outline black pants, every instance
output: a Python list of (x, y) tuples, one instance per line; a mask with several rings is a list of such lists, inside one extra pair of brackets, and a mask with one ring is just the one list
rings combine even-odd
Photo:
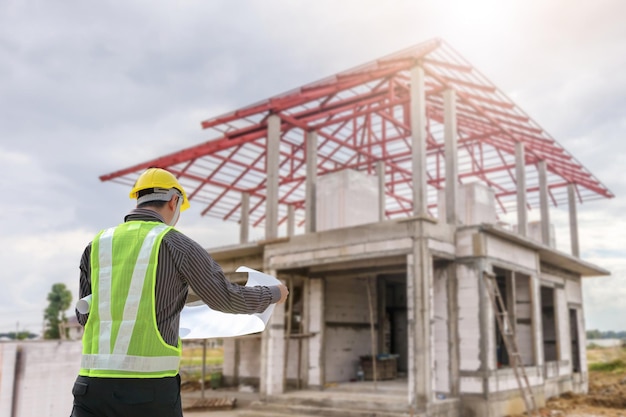
[(95, 378), (78, 376), (76, 380), (72, 391), (74, 399), (71, 417), (141, 417), (145, 416), (156, 417), (182, 417), (182, 407), (180, 393), (180, 375), (175, 377), (155, 378)]

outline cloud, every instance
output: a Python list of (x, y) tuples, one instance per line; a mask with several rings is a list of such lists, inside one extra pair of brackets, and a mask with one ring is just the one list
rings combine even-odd
[[(613, 200), (587, 203), (579, 207), (582, 255), (612, 271), (612, 277), (584, 281), (589, 316), (586, 324), (597, 327), (608, 316), (602, 309), (623, 313), (619, 304), (624, 272), (620, 262), (625, 238), (621, 236), (626, 189), (622, 172), (626, 151), (622, 134), (626, 125), (626, 80), (620, 75), (626, 63), (626, 27), (622, 21), (626, 6), (620, 0), (604, 0), (571, 8), (569, 2), (465, 0), (431, 1), (319, 0), (313, 3), (278, 0), (240, 2), (188, 0), (183, 3), (156, 3), (143, 0), (91, 3), (28, 0), (0, 2), (0, 155), (3, 229), (0, 236), (3, 292), (0, 296), (0, 330), (13, 330), (16, 313), (22, 322), (39, 326), (47, 292), (53, 282), (65, 282), (74, 291), (78, 284), (78, 262), (84, 246), (98, 230), (119, 223), (132, 205), (124, 186), (98, 181), (100, 175), (209, 140), (199, 122), (435, 37), (441, 37), (507, 94), (618, 196)], [(200, 210), (193, 207), (183, 217), (178, 227), (209, 248), (238, 242), (238, 225), (200, 216)], [(559, 232), (558, 245), (568, 252), (567, 208), (554, 208), (551, 215)], [(623, 323), (610, 321), (616, 331), (625, 328)], [(262, 231), (252, 230), (252, 239), (262, 237)]]

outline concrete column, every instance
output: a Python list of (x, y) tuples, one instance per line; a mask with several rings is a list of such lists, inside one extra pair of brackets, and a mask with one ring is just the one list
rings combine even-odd
[(417, 399), (417, 385), (416, 381), (418, 373), (418, 366), (416, 357), (416, 341), (417, 337), (416, 330), (416, 294), (415, 290), (416, 278), (414, 255), (409, 253), (406, 258), (407, 266), (407, 338), (407, 344), (408, 356), (407, 361), (408, 393), (408, 403), (412, 413), (416, 411), (418, 406)]
[(294, 235), (295, 231), (295, 210), (294, 206), (290, 204), (289, 206), (288, 204), (288, 211), (287, 232), (287, 236), (291, 237), (292, 236)]
[(241, 204), (240, 237), (240, 243), (249, 243), (249, 214), (250, 196), (248, 192), (243, 192), (241, 196)]
[(580, 257), (579, 244), (578, 228), (577, 215), (576, 192), (575, 184), (571, 183), (572, 184), (568, 184), (568, 194), (569, 216), (570, 233), (571, 247), (571, 251), (572, 255), (576, 257)]
[(431, 324), (433, 317), (432, 294), (432, 282), (433, 278), (432, 263), (432, 257), (429, 252), (427, 239), (419, 238), (415, 240), (412, 261), (412, 265), (407, 265), (407, 301), (409, 305), (407, 309), (411, 313), (408, 317), (409, 325), (409, 376), (409, 405), (419, 412), (426, 410), (432, 401), (433, 393), (433, 379), (431, 346), (433, 342)]
[(551, 236), (548, 197), (547, 171), (546, 162), (544, 161), (539, 161), (538, 166), (539, 185), (540, 201), (541, 225), (542, 243), (547, 246), (550, 246)]
[(386, 219), (385, 210), (386, 210), (385, 203), (386, 196), (385, 193), (385, 183), (386, 185), (385, 176), (385, 164), (383, 160), (377, 161), (376, 166), (376, 170), (378, 178), (379, 203), (379, 221), (381, 222)]
[(411, 69), (410, 102), (410, 113), (412, 144), (412, 171), (413, 193), (413, 216), (428, 216), (427, 206), (428, 202), (427, 197), (427, 176), (426, 153), (426, 143), (427, 139), (426, 118), (425, 76), (424, 69), (418, 65)]
[(494, 318), (496, 314), (485, 281), (494, 277), (493, 271), (491, 265), (488, 265), (485, 259), (481, 259), (475, 265), (469, 265), (474, 267), (474, 272), (478, 281), (478, 304), (480, 335), (481, 335), (479, 344), (480, 348), (479, 354), (480, 364), (479, 371), (484, 375), (483, 380), (483, 393), (489, 393), (489, 382), (488, 373), (497, 369), (496, 359), (494, 353), (496, 349), (495, 340), (495, 334), (497, 327)]
[(279, 158), (280, 136), (280, 129), (281, 121), (278, 115), (270, 115), (268, 118), (266, 154), (266, 170), (267, 184), (265, 228), (265, 239), (272, 239), (278, 237), (278, 197), (279, 175)]
[[(284, 393), (284, 373), (285, 331), (284, 327), (285, 319), (285, 303), (275, 305), (273, 313), (265, 329), (262, 334), (261, 347), (260, 393), (263, 398), (267, 398), (271, 396)], [(266, 272), (270, 275), (276, 276), (276, 271), (270, 270)]]
[(317, 175), (317, 131), (306, 132), (306, 184), (305, 207), (305, 233), (311, 233), (316, 231), (316, 197)]
[(459, 291), (458, 289), (457, 266), (453, 261), (447, 267), (448, 282), (447, 280), (448, 319), (449, 361), (450, 396), (454, 397), (458, 397), (460, 393), (460, 352), (459, 339), (460, 337), (458, 328), (459, 322), (459, 310), (458, 297)]
[(532, 324), (533, 344), (534, 364), (542, 368), (544, 364), (543, 344), (542, 317), (542, 311), (540, 293), (541, 284), (539, 276), (531, 275), (529, 280), (530, 285)]
[(306, 350), (308, 354), (306, 359), (308, 364), (307, 377), (307, 384), (309, 388), (322, 388), (325, 382), (324, 367), (324, 329), (325, 325), (324, 318), (324, 279), (316, 277), (309, 279), (308, 294), (307, 319), (306, 324), (307, 332), (313, 335), (307, 339), (308, 347)]
[(521, 142), (516, 142), (515, 146), (516, 168), (517, 194), (517, 205), (518, 233), (523, 236), (527, 236), (527, 230), (526, 189), (525, 166), (525, 157), (524, 144)]
[(456, 111), (456, 94), (454, 90), (449, 89), (444, 92), (444, 131), (445, 153), (445, 193), (446, 223), (454, 225), (459, 224), (458, 206), (457, 202), (458, 198), (458, 157), (457, 134)]

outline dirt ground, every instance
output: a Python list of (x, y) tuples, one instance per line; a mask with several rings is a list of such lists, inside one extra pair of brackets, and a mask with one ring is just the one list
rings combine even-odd
[[(626, 371), (624, 367), (626, 352), (623, 348), (599, 348), (597, 349), (589, 349), (587, 353), (588, 361), (592, 368), (594, 364), (604, 364), (617, 363), (616, 369), (599, 371), (590, 370), (589, 377), (589, 392), (585, 395), (570, 393), (565, 393), (558, 397), (549, 399), (545, 407), (540, 410), (541, 417), (597, 417), (601, 416), (612, 417), (626, 417)], [(513, 417), (522, 417), (520, 416), (509, 416)]]

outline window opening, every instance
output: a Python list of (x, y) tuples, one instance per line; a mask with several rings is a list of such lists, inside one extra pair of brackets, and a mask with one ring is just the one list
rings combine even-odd
[[(500, 368), (504, 366), (509, 366), (510, 362), (503, 335), (497, 323), (497, 317), (494, 313), (494, 327), (496, 331), (496, 359), (497, 367)], [(498, 309), (496, 313), (500, 314), (505, 312), (509, 313), (509, 308), (508, 291), (509, 283), (504, 271), (496, 272), (496, 284), (500, 293), (504, 306), (504, 311), (502, 311), (499, 304), (497, 302), (496, 308)]]
[(570, 323), (571, 346), (572, 362), (572, 373), (579, 373), (581, 372), (579, 336), (578, 327), (578, 313), (576, 309), (569, 309)]
[(555, 300), (555, 291), (553, 287), (541, 286), (541, 304), (542, 324), (543, 342), (544, 360), (545, 362), (558, 360), (556, 323)]

